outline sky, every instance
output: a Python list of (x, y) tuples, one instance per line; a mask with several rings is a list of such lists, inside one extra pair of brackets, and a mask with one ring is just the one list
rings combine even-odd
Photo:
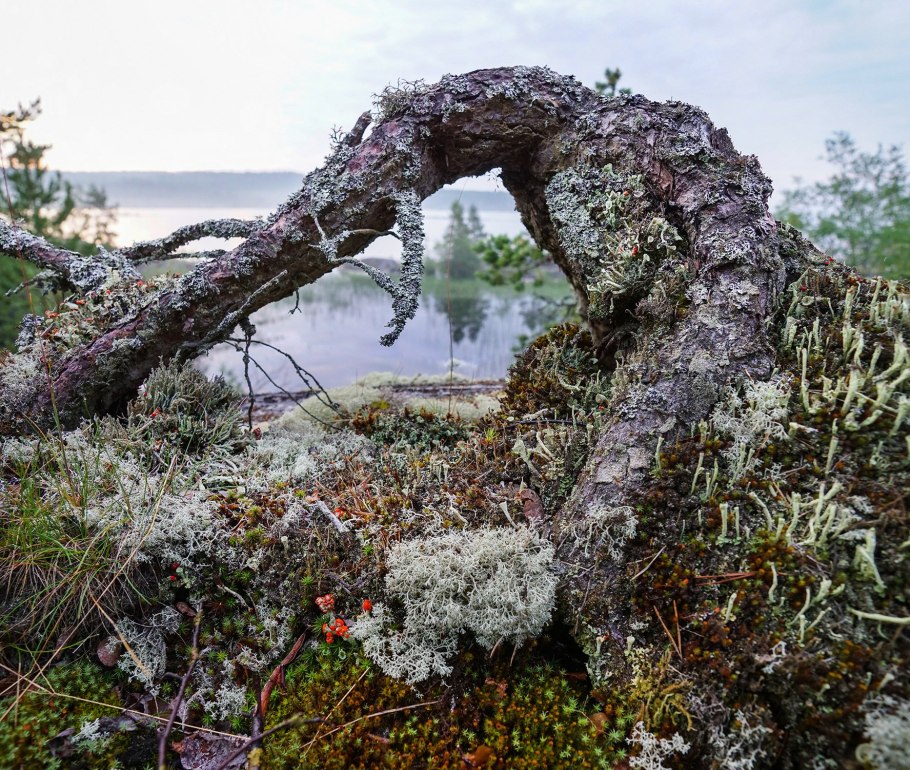
[(910, 3), (839, 0), (467, 0), (368, 0), (256, 0), (156, 0), (150, 3), (101, 0), (13, 0), (0, 13), (4, 64), (0, 82), (0, 110), (41, 97), (44, 112), (29, 130), (32, 138), (54, 145), (47, 155), (52, 168), (87, 171), (290, 170), (305, 173), (323, 162), (333, 126), (349, 129), (381, 89), (400, 80), (435, 82), (441, 75), (504, 65), (544, 65), (592, 86), (606, 67), (621, 67), (623, 84), (653, 100), (677, 99), (703, 107), (716, 124), (727, 128), (739, 152), (757, 155), (778, 190), (792, 186), (795, 175), (814, 182), (831, 173), (822, 159), (825, 138), (837, 130), (849, 131), (863, 148), (895, 144), (910, 148)]

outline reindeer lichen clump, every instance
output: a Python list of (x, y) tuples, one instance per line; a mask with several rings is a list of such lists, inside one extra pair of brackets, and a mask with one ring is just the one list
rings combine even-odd
[(436, 674), (444, 675), (452, 671), (445, 660), (454, 654), (459, 633), (470, 632), (485, 649), (492, 649), (502, 641), (515, 645), (539, 634), (549, 619), (555, 603), (556, 576), (550, 570), (554, 549), (527, 527), (487, 529), (471, 532), (458, 532), (408, 541), (392, 549), (388, 558), (388, 573), (385, 581), (390, 600), (403, 606), (404, 619), (399, 633), (390, 629), (391, 611), (378, 603), (371, 617), (363, 617), (354, 628), (353, 636), (362, 642), (365, 653), (388, 673), (414, 683)]

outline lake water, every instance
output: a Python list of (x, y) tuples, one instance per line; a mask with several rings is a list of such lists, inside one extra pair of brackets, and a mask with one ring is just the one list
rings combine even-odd
[[(390, 371), (402, 375), (444, 374), (449, 371), (450, 341), (456, 372), (471, 379), (501, 379), (513, 358), (515, 347), (521, 337), (535, 335), (545, 326), (547, 305), (535, 296), (487, 286), (478, 281), (427, 281), (419, 309), (392, 348), (378, 343), (392, 314), (390, 297), (364, 276), (346, 271), (325, 277), (300, 291), (299, 311), (291, 313), (296, 303), (292, 297), (259, 310), (251, 319), (257, 329), (257, 338), (285, 351), (327, 387), (346, 384), (371, 371)], [(275, 383), (290, 391), (303, 387), (286, 359), (275, 351), (254, 345), (250, 353), (273, 378), (272, 384), (264, 373), (251, 366), (251, 379), (256, 392), (275, 391)], [(221, 373), (238, 382), (243, 382), (242, 354), (228, 345), (219, 345), (198, 361), (199, 367), (209, 375)]]
[[(404, 375), (448, 373), (450, 362), (450, 345), (456, 373), (472, 379), (499, 379), (505, 374), (520, 339), (536, 336), (553, 320), (552, 301), (568, 295), (568, 284), (550, 284), (541, 291), (517, 292), (508, 288), (490, 286), (479, 281), (427, 280), (418, 312), (391, 349), (378, 344), (392, 313), (390, 297), (359, 271), (339, 270), (300, 290), (299, 311), (291, 313), (296, 304), (293, 296), (260, 310), (251, 319), (257, 329), (257, 339), (284, 350), (327, 387), (347, 384), (370, 371), (389, 371)], [(249, 218), (266, 212), (248, 209), (178, 209), (126, 209), (119, 212), (118, 233), (121, 244), (160, 237), (183, 225), (208, 219), (230, 217)], [(274, 392), (278, 386), (294, 392), (304, 387), (286, 358), (277, 352), (254, 344), (251, 354), (268, 375), (251, 365), (251, 379), (255, 392)], [(209, 375), (223, 374), (240, 384), (244, 381), (243, 355), (229, 345), (219, 345), (198, 361), (198, 366)], [(479, 212), (486, 232), (514, 235), (525, 231), (516, 212)], [(425, 209), (425, 223), (428, 251), (442, 238), (449, 221), (448, 210)], [(366, 256), (399, 259), (398, 241), (386, 237), (372, 244)], [(214, 241), (196, 247), (218, 247)]]

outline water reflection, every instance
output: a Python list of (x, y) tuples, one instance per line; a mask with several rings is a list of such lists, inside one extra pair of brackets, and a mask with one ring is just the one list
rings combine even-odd
[(465, 334), (470, 342), (476, 342), (486, 320), (489, 303), (489, 297), (472, 282), (458, 282), (450, 288), (440, 286), (430, 287), (424, 294), (425, 300), (428, 296), (436, 312), (445, 315), (451, 323), (453, 341), (457, 344), (465, 340)]
[[(553, 282), (540, 289), (545, 298), (475, 281), (426, 280), (420, 308), (393, 347), (385, 348), (378, 343), (392, 314), (390, 297), (361, 273), (342, 270), (300, 290), (298, 302), (293, 296), (260, 310), (251, 319), (257, 329), (257, 338), (289, 353), (327, 387), (346, 384), (371, 371), (389, 371), (406, 375), (447, 373), (450, 345), (458, 373), (473, 379), (501, 379), (512, 360), (517, 342), (537, 334), (555, 319), (548, 308), (570, 294), (566, 282)], [(238, 383), (244, 380), (242, 356), (230, 346), (220, 345), (199, 361), (199, 366), (209, 375), (222, 373)], [(301, 385), (288, 361), (277, 353), (259, 347), (253, 352), (258, 362), (281, 387), (296, 391)], [(262, 392), (276, 390), (260, 371), (250, 371), (253, 388)]]

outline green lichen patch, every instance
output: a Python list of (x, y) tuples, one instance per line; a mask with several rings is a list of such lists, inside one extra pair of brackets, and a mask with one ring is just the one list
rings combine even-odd
[(413, 411), (407, 407), (400, 411), (390, 409), (389, 402), (377, 401), (355, 413), (351, 421), (351, 427), (380, 444), (397, 445), (427, 451), (442, 448), (452, 448), (458, 441), (466, 439), (469, 431), (460, 419), (454, 416), (442, 416), (424, 409)]
[(597, 361), (590, 333), (575, 324), (567, 323), (555, 327), (534, 341), (520, 354), (510, 370), (502, 400), (502, 412), (514, 418), (535, 414), (562, 419), (571, 418), (573, 411), (585, 413), (603, 409), (609, 398), (609, 377)]
[(582, 274), (590, 321), (595, 324), (615, 317), (618, 309), (630, 307), (649, 292), (661, 267), (671, 261), (676, 261), (685, 251), (685, 241), (675, 227), (659, 212), (654, 210), (641, 176), (622, 173), (609, 165), (601, 169), (593, 167), (571, 168), (556, 174), (546, 187), (547, 207), (556, 227), (560, 248)]

